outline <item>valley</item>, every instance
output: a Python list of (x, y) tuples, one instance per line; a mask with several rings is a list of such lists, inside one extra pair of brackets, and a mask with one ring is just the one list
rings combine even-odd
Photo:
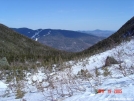
[[(110, 101), (118, 100), (120, 101), (125, 100), (134, 101), (134, 95), (133, 91), (134, 87), (134, 62), (133, 64), (134, 58), (134, 17), (133, 17), (125, 23), (119, 30), (107, 38), (98, 42), (95, 42), (95, 44), (88, 48), (82, 51), (73, 53), (74, 52), (68, 52), (55, 49), (43, 44), (39, 43), (38, 40), (43, 40), (42, 42), (52, 44), (51, 40), (57, 40), (56, 38), (66, 42), (65, 36), (69, 39), (70, 37), (77, 38), (84, 37), (88, 39), (89, 35), (85, 34), (78, 33), (72, 34), (67, 34), (66, 31), (62, 30), (63, 35), (55, 30), (49, 30), (51, 29), (44, 30), (40, 29), (38, 32), (34, 31), (34, 36), (29, 34), (29, 31), (27, 36), (22, 35), (2, 24), (0, 26), (0, 53), (1, 51), (0, 58), (0, 100), (3, 101), (98, 101), (102, 101), (112, 100)], [(94, 36), (90, 35), (91, 39), (94, 40)], [(46, 41), (48, 37), (49, 41), (44, 42), (44, 41), (44, 37)], [(61, 44), (55, 44), (57, 46)], [(43, 39), (40, 37), (43, 36)]]
[(70, 52), (79, 52), (84, 50), (98, 42), (104, 39), (105, 37), (94, 36), (94, 35), (84, 33), (75, 31), (68, 30), (48, 29), (40, 29), (34, 30), (27, 28), (10, 28), (17, 32), (28, 37), (45, 45), (52, 47), (56, 49), (62, 50)]

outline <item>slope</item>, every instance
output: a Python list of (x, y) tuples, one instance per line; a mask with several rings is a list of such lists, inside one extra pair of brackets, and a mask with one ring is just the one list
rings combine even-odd
[(116, 32), (109, 37), (99, 42), (85, 50), (81, 52), (78, 52), (77, 55), (80, 56), (83, 54), (87, 55), (91, 55), (102, 52), (106, 50), (110, 49), (117, 45), (121, 43), (122, 41), (127, 40), (130, 38), (128, 37), (134, 36), (134, 17), (133, 17), (128, 21)]
[[(131, 40), (126, 42), (122, 42), (121, 44), (116, 47), (102, 53), (93, 55), (92, 57), (87, 57), (82, 60), (84, 61), (70, 61), (66, 63), (70, 64), (69, 63), (73, 66), (71, 68), (67, 68), (61, 71), (53, 71), (52, 73), (44, 72), (42, 67), (38, 67), (38, 71), (34, 73), (26, 72), (25, 77), (22, 81), (17, 84), (16, 83), (12, 81), (7, 84), (6, 84), (5, 80), (0, 80), (0, 99), (2, 99), (2, 101), (21, 101), (19, 100), (26, 101), (79, 101), (109, 101), (107, 100), (114, 101), (134, 101), (134, 90), (133, 92), (134, 86), (134, 62), (133, 64), (134, 58), (133, 56), (134, 52), (134, 41), (133, 36)], [(112, 56), (119, 61), (123, 61), (120, 63), (116, 64), (112, 64), (104, 68), (105, 62), (107, 56)], [(18, 93), (14, 91), (19, 88), (15, 88), (18, 84), (21, 89), (21, 92), (25, 92), (25, 94), (19, 98), (17, 100), (16, 97)], [(109, 74), (105, 76), (106, 69), (108, 70)], [(99, 73), (97, 76), (96, 71), (96, 69)], [(7, 94), (6, 92), (7, 88), (9, 92)], [(98, 90), (102, 90), (102, 92), (98, 92)], [(122, 69), (120, 69), (120, 66), (122, 66)]]
[(49, 60), (50, 58), (54, 59), (54, 58), (59, 56), (60, 55), (62, 57), (67, 57), (67, 55), (68, 53), (54, 49), (55, 48), (51, 48), (45, 45), (43, 45), (29, 38), (24, 36), (24, 35), (19, 34), (16, 32), (10, 29), (4, 25), (2, 24), (0, 24), (0, 54), (1, 52), (0, 57), (6, 57), (9, 59), (7, 60), (13, 61), (14, 59), (16, 60), (33, 59), (33, 60), (39, 58), (41, 58)]
[[(78, 60), (70, 61), (64, 63), (64, 67), (65, 66), (70, 68), (65, 68), (59, 71), (56, 70), (56, 65), (54, 65), (53, 71), (49, 72), (42, 67), (37, 67), (37, 70), (32, 73), (33, 72), (25, 71), (24, 73), (25, 75), (23, 79), (19, 81), (18, 82), (16, 78), (19, 76), (12, 78), (14, 79), (9, 82), (7, 82), (6, 77), (8, 77), (8, 75), (4, 75), (3, 79), (0, 79), (0, 99), (3, 101), (21, 101), (19, 100), (26, 101), (61, 101), (109, 101), (107, 100), (114, 101), (134, 101), (134, 90), (133, 92), (134, 86), (134, 56), (133, 58), (134, 52), (134, 46), (133, 27), (129, 26), (128, 30), (124, 30), (128, 33), (122, 34), (125, 39), (119, 41), (118, 45), (115, 46), (110, 48), (110, 49), (98, 54), (95, 54), (89, 57), (87, 56), (84, 58)], [(111, 57), (115, 59), (118, 63), (110, 63), (110, 64), (106, 66), (105, 64), (106, 64), (107, 57)], [(129, 37), (129, 40), (125, 40), (128, 39), (125, 37)]]

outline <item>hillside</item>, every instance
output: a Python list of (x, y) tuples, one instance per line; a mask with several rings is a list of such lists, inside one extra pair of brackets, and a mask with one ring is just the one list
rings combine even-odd
[(50, 58), (55, 59), (55, 58), (60, 56), (65, 58), (65, 56), (66, 58), (68, 53), (54, 49), (55, 48), (51, 48), (45, 45), (43, 45), (23, 35), (19, 34), (16, 32), (10, 29), (4, 25), (2, 24), (0, 24), (0, 54), (1, 52), (0, 57), (6, 57), (9, 59), (7, 60), (13, 61), (14, 59), (16, 60), (33, 59), (33, 60), (41, 58), (46, 60), (48, 61)]
[(89, 47), (93, 45), (99, 41), (105, 38), (103, 37), (98, 37), (93, 35), (87, 34), (80, 32), (68, 30), (48, 29), (40, 29), (34, 30), (26, 28), (12, 28), (13, 30), (26, 36), (43, 44), (57, 49), (71, 52), (78, 52), (88, 48)]
[(91, 55), (105, 51), (114, 47), (117, 45), (119, 45), (122, 41), (127, 40), (128, 40), (129, 37), (134, 36), (134, 17), (133, 17), (125, 23), (119, 30), (107, 38), (99, 42), (85, 50), (81, 52), (78, 52), (77, 55), (81, 56), (82, 54), (87, 55)]
[[(70, 68), (65, 68), (62, 70), (56, 70), (56, 65), (54, 66), (54, 70), (51, 72), (46, 71), (48, 70), (44, 70), (44, 67), (37, 67), (37, 70), (33, 71), (34, 72), (26, 71), (24, 73), (24, 77), (20, 79), (17, 79), (21, 76), (19, 75), (15, 76), (7, 73), (8, 74), (4, 75), (2, 79), (0, 79), (0, 99), (3, 101), (58, 101), (109, 101), (107, 100), (113, 101), (117, 100), (118, 101), (134, 101), (134, 90), (133, 92), (134, 86), (134, 56), (133, 58), (134, 50), (134, 38), (130, 36), (130, 40), (122, 42), (118, 45), (110, 50), (105, 51), (101, 53), (93, 55), (92, 56), (77, 60), (65, 62), (64, 66)], [(116, 63), (109, 62), (109, 65), (105, 65), (106, 63), (107, 57), (111, 57), (117, 61)], [(10, 80), (8, 80), (11, 75), (14, 78), (9, 81)], [(2, 72), (3, 74), (6, 72)]]
[[(38, 65), (35, 63), (33, 68), (29, 68), (29, 65), (24, 65), (22, 69), (22, 66), (17, 66), (15, 65), (8, 69), (4, 68), (0, 68), (0, 98), (3, 101), (21, 101), (19, 100), (26, 101), (104, 101), (110, 100), (112, 101), (116, 100), (121, 101), (134, 101), (134, 90), (133, 92), (134, 86), (134, 56), (133, 58), (134, 52), (134, 17), (127, 22), (114, 34), (108, 38), (98, 43), (87, 50), (78, 54), (74, 54), (74, 56), (76, 59), (64, 62), (60, 57), (58, 64), (52, 63), (48, 65)], [(61, 52), (53, 49), (47, 46), (45, 47), (36, 42), (10, 30), (6, 26), (1, 25), (1, 41), (6, 47), (2, 49), (19, 50), (17, 51), (21, 52), (15, 45), (17, 40), (18, 41), (17, 46), (18, 44), (19, 49), (23, 48), (23, 44), (27, 49), (28, 45), (32, 45), (32, 43), (41, 47), (40, 50), (47, 48), (45, 52), (50, 52), (49, 55), (52, 60), (52, 56), (58, 56), (52, 53)], [(14, 50), (14, 55), (22, 56)], [(63, 54), (68, 57), (64, 52), (56, 54), (61, 55)], [(8, 34), (5, 37), (2, 33)], [(81, 58), (83, 54), (86, 57)], [(81, 54), (80, 58), (76, 57)], [(20, 46), (19, 42), (21, 42), (22, 46)], [(29, 52), (24, 49), (24, 52)], [(11, 48), (14, 46), (15, 49)], [(73, 54), (69, 54), (72, 56)], [(3, 50), (8, 51), (9, 50)]]

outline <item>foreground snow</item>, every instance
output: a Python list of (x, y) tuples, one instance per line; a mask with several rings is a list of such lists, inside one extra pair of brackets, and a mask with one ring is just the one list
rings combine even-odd
[[(10, 84), (6, 84), (4, 80), (0, 80), (0, 101), (18, 101), (22, 100), (31, 101), (134, 101), (134, 61), (134, 56), (133, 58), (134, 52), (134, 41), (133, 38), (130, 42), (124, 43), (112, 49), (102, 53), (86, 58), (81, 61), (80, 60), (77, 64), (74, 60), (69, 63), (74, 66), (70, 67), (72, 68), (68, 68), (63, 71), (54, 72), (49, 74), (45, 72), (40, 68), (37, 73), (33, 74), (31, 73), (27, 73), (25, 80), (20, 84), (24, 85), (23, 90), (24, 92), (25, 90), (25, 95), (20, 99), (16, 99), (15, 93), (13, 93), (9, 87)], [(119, 64), (115, 64), (107, 67), (111, 73), (111, 75), (107, 76), (106, 77), (102, 75), (104, 71), (102, 69), (105, 63), (107, 56), (112, 56), (117, 60), (122, 62)], [(81, 69), (86, 70), (86, 69), (94, 76), (90, 78), (83, 77), (80, 77), (77, 75), (80, 70), (81, 72)], [(118, 69), (120, 66), (124, 67), (126, 72), (127, 72), (125, 77), (122, 72)], [(98, 69), (101, 74), (100, 76), (96, 77), (95, 74), (95, 68), (99, 68)], [(97, 93), (96, 90), (98, 90), (101, 89), (105, 90), (104, 93)], [(119, 90), (118, 89), (122, 92), (116, 94), (115, 90)], [(7, 91), (12, 92), (8, 94), (7, 95)], [(107, 91), (111, 91), (111, 93), (109, 92)], [(132, 72), (129, 71), (132, 70)]]
[[(80, 62), (73, 66), (73, 73), (77, 74), (80, 70), (85, 68), (89, 70), (89, 71), (94, 69), (96, 66), (96, 68), (100, 68), (104, 66), (105, 65), (105, 61), (107, 57), (107, 56), (111, 56), (118, 60), (118, 61), (122, 61), (122, 65), (121, 63), (122, 66), (125, 65), (128, 67), (134, 66), (134, 56), (133, 58), (134, 52), (134, 39), (130, 40), (132, 41), (126, 43), (126, 42), (112, 49), (102, 53), (94, 55), (88, 58), (84, 59), (84, 61)], [(84, 63), (88, 63), (84, 66), (83, 65)]]
[[(102, 83), (99, 87), (98, 85), (98, 89), (105, 89), (104, 93), (97, 93), (97, 95), (94, 91), (94, 89), (92, 89), (88, 81), (83, 81), (81, 85), (78, 85), (85, 88), (86, 90), (79, 92), (74, 92), (74, 94), (72, 96), (68, 97), (69, 96), (60, 97), (56, 98), (55, 96), (56, 101), (108, 101), (108, 100), (112, 101), (116, 100), (121, 101), (134, 101), (134, 90), (133, 92), (134, 86), (134, 81), (131, 79), (129, 78), (134, 78), (134, 75), (129, 76), (131, 77), (112, 78), (104, 78), (102, 79)], [(27, 92), (23, 98), (24, 99), (27, 101), (52, 101), (47, 94), (48, 93), (50, 93), (48, 89), (46, 93), (45, 92), (46, 96), (44, 96), (41, 92), (35, 91), (33, 90), (37, 88), (33, 88), (32, 91), (34, 92)], [(13, 95), (8, 96), (10, 97), (4, 97), (1, 95), (0, 100), (1, 101), (20, 101), (20, 99), (15, 99), (15, 96)], [(0, 86), (0, 94), (3, 94), (4, 94), (4, 90), (6, 90), (6, 84), (3, 84), (1, 81)], [(117, 89), (122, 89), (122, 93), (118, 94), (114, 93), (115, 92), (113, 91)], [(110, 93), (108, 93), (108, 90), (112, 90), (112, 92)]]
[[(91, 88), (90, 90), (90, 86), (88, 89), (89, 84), (87, 84), (86, 91), (80, 94), (75, 95), (69, 98), (65, 99), (65, 101), (109, 101), (107, 100), (112, 101), (134, 101), (134, 90), (133, 92), (134, 86), (134, 81), (129, 79), (127, 76), (126, 78), (122, 78), (118, 79), (114, 78), (115, 79), (109, 79), (111, 78), (104, 80), (104, 79), (102, 80), (103, 82), (101, 86), (98, 86), (98, 89), (105, 89), (104, 93), (100, 93), (96, 94), (92, 93)], [(118, 89), (121, 89), (122, 91), (122, 93), (116, 93), (113, 91)], [(108, 90), (111, 90), (111, 93), (108, 92)], [(130, 77), (134, 78), (134, 74), (133, 76)]]

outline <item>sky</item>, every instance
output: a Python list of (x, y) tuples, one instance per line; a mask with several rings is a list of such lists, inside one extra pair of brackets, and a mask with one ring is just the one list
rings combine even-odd
[(106, 30), (117, 30), (127, 21), (134, 16), (134, 0), (0, 0), (0, 23), (1, 23), (9, 27), (16, 28), (25, 27), (33, 29), (38, 29), (40, 28), (45, 29), (49, 28), (54, 29), (78, 30), (93, 30), (97, 29)]

